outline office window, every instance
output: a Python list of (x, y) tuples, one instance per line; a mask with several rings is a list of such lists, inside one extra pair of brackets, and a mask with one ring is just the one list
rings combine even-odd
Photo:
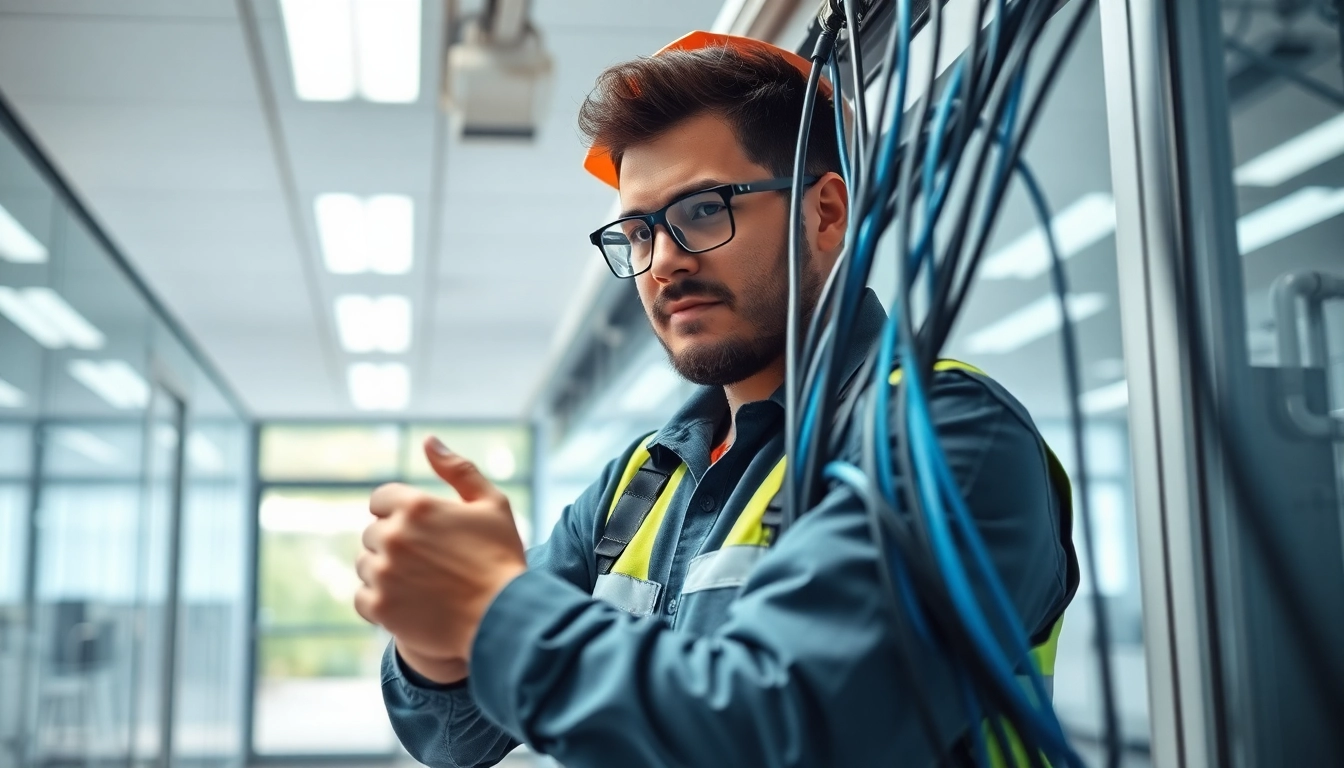
[(373, 519), (368, 508), (370, 494), (381, 482), (405, 482), (448, 499), (457, 494), (436, 475), (424, 456), (422, 443), (430, 433), (477, 464), (509, 498), (523, 541), (532, 538), (532, 437), (529, 427), (512, 424), (448, 424), (424, 425), (387, 424), (369, 425), (276, 424), (263, 427), (260, 436), (262, 485), (259, 508), (258, 597), (256, 620), (256, 688), (253, 713), (253, 751), (263, 756), (391, 755), (398, 746), (381, 701), (380, 666), (389, 635), (365, 622), (352, 608), (359, 581), (354, 571), (362, 531)]

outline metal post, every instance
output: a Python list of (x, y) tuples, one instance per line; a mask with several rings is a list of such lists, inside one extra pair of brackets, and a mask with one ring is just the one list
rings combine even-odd
[(35, 761), (37, 711), (36, 702), (41, 662), (37, 655), (39, 644), (37, 634), (37, 561), (41, 532), (40, 513), (44, 465), (45, 423), (41, 418), (34, 423), (31, 438), (32, 459), (30, 463), (29, 500), (25, 549), (23, 630), (21, 636), (23, 662), (20, 682), (21, 692), (18, 700), (20, 707), (16, 745), (14, 750), (22, 766), (32, 765)]
[(1169, 0), (1100, 0), (1113, 184), (1117, 206), (1117, 254), (1123, 342), (1129, 377), (1131, 446), (1135, 487), (1154, 765), (1194, 768), (1225, 764), (1217, 683), (1216, 600), (1207, 578), (1209, 494), (1199, 453), (1200, 437), (1192, 404), (1196, 395), (1187, 353), (1191, 322), (1185, 311), (1190, 279), (1184, 258), (1190, 222), (1182, 219), (1182, 188), (1175, 172), (1183, 158), (1177, 128), (1179, 108), (1173, 91)]

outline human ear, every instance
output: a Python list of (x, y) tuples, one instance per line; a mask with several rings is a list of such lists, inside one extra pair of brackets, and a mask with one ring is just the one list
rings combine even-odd
[(827, 256), (832, 259), (838, 255), (844, 243), (848, 222), (848, 193), (847, 186), (841, 176), (833, 172), (826, 172), (809, 192), (810, 201), (808, 223), (816, 223), (808, 234), (814, 254)]

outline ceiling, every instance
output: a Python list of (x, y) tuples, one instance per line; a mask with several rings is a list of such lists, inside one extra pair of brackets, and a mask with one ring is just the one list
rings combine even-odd
[[(277, 0), (0, 0), (0, 87), (43, 148), (137, 270), (257, 418), (341, 418), (356, 415), (346, 384), (346, 367), (355, 360), (402, 359), (412, 367), (410, 418), (519, 418), (543, 376), (553, 338), (591, 255), (584, 233), (611, 208), (612, 192), (581, 171), (582, 144), (575, 128), (576, 110), (600, 71), (611, 64), (650, 52), (690, 29), (710, 26), (723, 0), (572, 0), (534, 3), (532, 18), (555, 62), (549, 110), (533, 143), (462, 141), (453, 138), (438, 103), (446, 9), (442, 2), (424, 1), (420, 98), (410, 105), (299, 102), (293, 88)], [(331, 275), (323, 268), (313, 213), (314, 197), (325, 192), (409, 194), (415, 204), (415, 262), (407, 276)], [(338, 344), (333, 306), (337, 294), (406, 294), (413, 304), (412, 346), (406, 355), (350, 355)], [(459, 15), (478, 11), (479, 0), (457, 4)]]
[[(653, 50), (689, 28), (710, 26), (721, 0), (686, 2), (591, 0), (535, 3), (534, 18), (556, 63), (550, 111), (534, 144), (459, 142), (449, 137), (444, 116), (436, 107), (444, 8), (425, 0), (421, 100), (408, 106), (299, 102), (293, 92), (276, 0), (0, 0), (0, 88), (141, 274), (220, 369), (255, 417), (346, 417), (355, 414), (344, 382), (349, 356), (337, 344), (332, 306), (338, 292), (405, 293), (414, 301), (411, 417), (523, 417), (531, 395), (548, 387), (557, 337), (584, 315), (594, 295), (584, 276), (595, 264), (582, 233), (611, 209), (612, 193), (580, 170), (581, 144), (573, 123), (578, 105), (603, 67)], [(1111, 186), (1100, 28), (1095, 18), (1051, 96), (1026, 154), (1056, 210)], [(416, 205), (415, 269), (406, 277), (331, 276), (321, 266), (311, 209), (316, 193), (409, 193)], [(967, 337), (1049, 292), (1049, 279), (979, 281), (947, 351), (989, 370), (1041, 418), (1063, 416), (1062, 369), (1054, 333), (1004, 354), (970, 352)], [(1101, 294), (1102, 311), (1078, 324), (1085, 390), (1123, 379), (1115, 238), (1105, 237), (1067, 262), (1073, 291)], [(1275, 276), (1296, 268), (1339, 269), (1344, 217), (1336, 217), (1244, 258), (1253, 360), (1270, 364), (1274, 347), (1265, 291)], [(1234, 162), (1243, 163), (1335, 115), (1335, 108), (1281, 80), (1233, 106)], [(1309, 185), (1339, 186), (1344, 159), (1338, 158), (1278, 188), (1240, 188), (1243, 214)], [(1006, 199), (990, 252), (1035, 227), (1037, 219), (1016, 187)], [(1334, 56), (1315, 64), (1310, 74), (1339, 89), (1340, 69)], [(1244, 32), (1252, 43), (1282, 32), (1281, 23), (1261, 17)], [(1292, 25), (1296, 34), (1330, 35), (1323, 23), (1308, 21)], [(779, 42), (797, 43), (794, 29)]]

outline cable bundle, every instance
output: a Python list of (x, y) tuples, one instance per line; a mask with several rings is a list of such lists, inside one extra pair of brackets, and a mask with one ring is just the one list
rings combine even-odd
[[(999, 756), (1015, 755), (1005, 722), (1022, 745), (1021, 758), (1031, 765), (1082, 765), (1069, 745), (1029, 653), (1029, 640), (981, 540), (940, 447), (928, 403), (933, 367), (966, 299), (1013, 174), (1021, 179), (1045, 231), (1052, 258), (1052, 283), (1060, 304), (1080, 514), (1091, 584), (1097, 584), (1078, 401), (1077, 351), (1066, 306), (1067, 288), (1042, 189), (1020, 157), (1048, 94), (1093, 9), (1094, 0), (1078, 0), (1032, 94), (1026, 94), (1027, 69), (1058, 0), (986, 0), (976, 3), (970, 45), (941, 84), (938, 77), (943, 18), (940, 0), (928, 4), (928, 32), (932, 41), (926, 94), (908, 116), (906, 111), (913, 27), (911, 0), (895, 0), (895, 19), (886, 42), (878, 126), (869, 134), (855, 1), (829, 0), (823, 10), (797, 145), (791, 203), (786, 439), (791, 459), (786, 468), (783, 529), (817, 501), (829, 482), (849, 486), (868, 508), (871, 534), (883, 556), (882, 582), (894, 608), (910, 622), (897, 622), (902, 666), (935, 755), (954, 739), (941, 737), (932, 713), (920, 695), (912, 661), (936, 648), (952, 663), (961, 688), (975, 757), (979, 765), (991, 764), (982, 719)], [(825, 286), (802, 339), (799, 297), (802, 178), (818, 81), (824, 66), (831, 71), (844, 176), (852, 194), (846, 246)], [(855, 385), (841, 393), (833, 362), (844, 347), (884, 235), (893, 242), (898, 278), (889, 302), (890, 316)], [(1118, 766), (1120, 752), (1109, 664), (1109, 634), (1102, 596), (1093, 589), (1109, 766)], [(847, 25), (855, 120), (851, 137), (846, 141), (836, 36)], [(824, 426), (841, 422), (862, 424), (864, 452), (860, 465), (830, 461), (842, 436)], [(991, 598), (983, 605), (971, 585), (983, 585)], [(888, 375), (902, 368), (902, 387), (891, 387)], [(897, 487), (892, 468), (906, 481)]]

